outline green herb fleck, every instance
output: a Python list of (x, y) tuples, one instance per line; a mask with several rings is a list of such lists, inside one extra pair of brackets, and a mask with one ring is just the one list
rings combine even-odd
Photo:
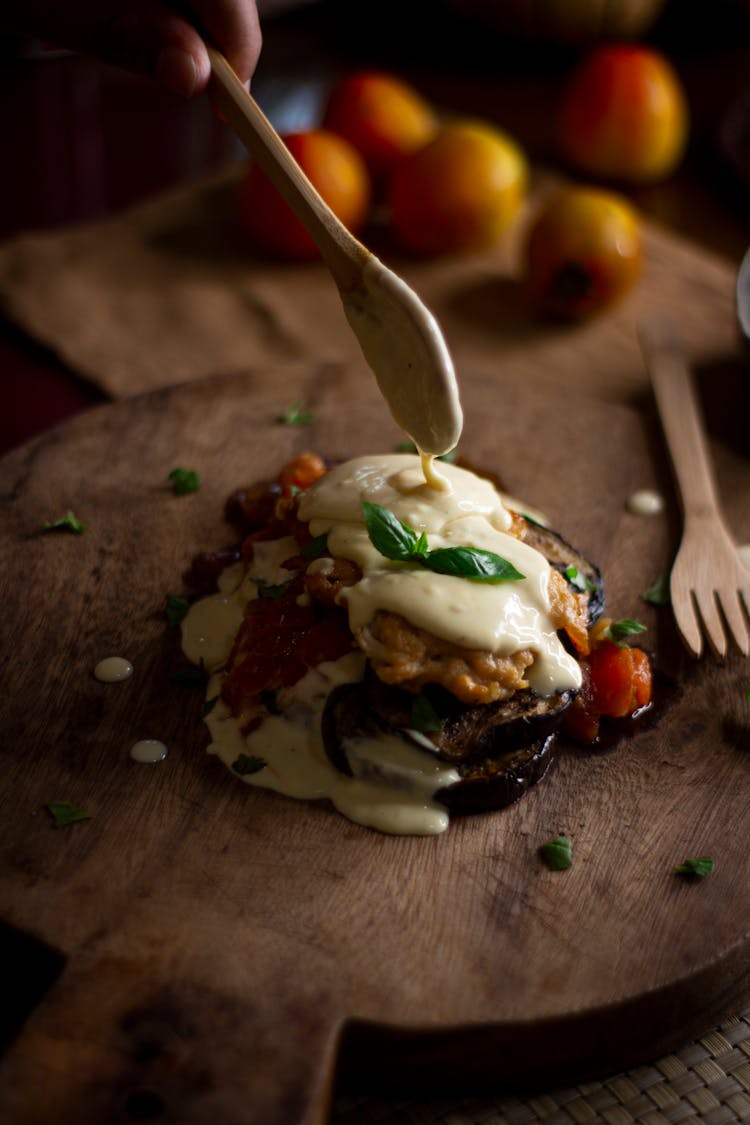
[(289, 582), (278, 584), (271, 584), (260, 578), (254, 579), (258, 592), (258, 597), (266, 599), (273, 600), (281, 598), (288, 592)]
[(414, 700), (411, 707), (411, 728), (421, 733), (430, 733), (440, 731), (442, 727), (442, 722), (428, 697), (419, 694)]
[(570, 838), (563, 836), (557, 836), (545, 844), (540, 849), (540, 854), (547, 867), (551, 870), (564, 870), (570, 868), (572, 864), (572, 844)]
[(641, 594), (641, 598), (644, 602), (657, 606), (666, 606), (670, 604), (669, 576), (666, 574), (661, 574), (655, 581), (652, 586)]
[(200, 717), (203, 718), (207, 717), (213, 710), (219, 701), (219, 695), (205, 701)]
[(168, 475), (168, 480), (172, 482), (172, 490), (175, 495), (183, 495), (192, 493), (198, 490), (201, 484), (201, 477), (197, 471), (179, 467), (175, 467)]
[(678, 874), (697, 879), (701, 879), (711, 874), (714, 869), (715, 863), (714, 859), (709, 856), (704, 857), (692, 858), (687, 859), (675, 869)]
[(181, 624), (188, 612), (190, 607), (190, 602), (184, 597), (179, 595), (167, 594), (165, 602), (165, 612), (170, 626), (177, 626)]
[(92, 818), (91, 815), (67, 802), (57, 801), (48, 802), (46, 807), (52, 815), (54, 822), (54, 827), (59, 828), (66, 827), (74, 823), (84, 821)]
[(56, 520), (45, 523), (40, 530), (41, 533), (57, 531), (66, 531), (80, 536), (86, 530), (86, 525), (79, 520), (75, 515), (72, 510), (68, 510), (65, 515)]
[(298, 401), (294, 403), (277, 417), (277, 422), (280, 424), (294, 426), (305, 426), (310, 424), (314, 421), (316, 416), (314, 412), (302, 410), (300, 402)]
[(621, 647), (627, 647), (626, 639), (631, 636), (643, 633), (647, 631), (646, 626), (632, 619), (623, 619), (609, 623), (604, 632), (604, 637), (610, 640)]
[(302, 547), (302, 555), (308, 559), (316, 559), (326, 554), (328, 550), (328, 533), (324, 533), (313, 538)]
[(566, 568), (563, 573), (567, 580), (573, 587), (581, 592), (591, 592), (595, 590), (595, 586), (588, 577), (584, 574), (575, 566), (571, 565)]
[(241, 776), (252, 774), (258, 772), (264, 768), (267, 764), (265, 760), (259, 757), (247, 755), (242, 752), (232, 764), (231, 769)]
[(378, 551), (387, 558), (396, 561), (414, 561), (436, 573), (491, 583), (520, 579), (524, 577), (509, 561), (490, 551), (462, 546), (429, 550), (425, 532), (420, 534), (385, 508), (365, 501), (363, 505), (366, 527), (371, 541)]

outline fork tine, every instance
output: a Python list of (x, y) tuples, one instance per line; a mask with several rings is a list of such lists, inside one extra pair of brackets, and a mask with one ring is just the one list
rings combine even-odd
[(670, 585), (670, 598), (676, 623), (683, 640), (693, 656), (700, 657), (703, 649), (703, 638), (690, 590), (679, 585), (676, 581), (673, 573)]
[(750, 651), (750, 644), (746, 618), (743, 606), (743, 596), (741, 590), (730, 591), (728, 596), (720, 598), (720, 605), (730, 632), (737, 646), (743, 655), (747, 656)]
[(717, 598), (714, 591), (693, 590), (693, 592), (699, 613), (704, 625), (705, 632), (714, 651), (717, 656), (724, 657), (727, 651), (727, 640), (723, 623), (718, 608)]

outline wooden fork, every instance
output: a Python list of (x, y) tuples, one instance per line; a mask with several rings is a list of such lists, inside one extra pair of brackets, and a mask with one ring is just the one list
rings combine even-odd
[(677, 482), (683, 514), (683, 535), (670, 575), (670, 597), (679, 631), (690, 652), (697, 657), (702, 653), (704, 632), (716, 656), (725, 657), (732, 638), (744, 656), (750, 651), (747, 614), (750, 609), (750, 570), (743, 565), (721, 512), (693, 381), (675, 325), (666, 317), (653, 317), (639, 325), (639, 337)]

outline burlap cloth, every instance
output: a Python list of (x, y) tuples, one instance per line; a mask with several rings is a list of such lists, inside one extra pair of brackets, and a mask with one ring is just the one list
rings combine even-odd
[[(238, 167), (153, 200), (104, 221), (66, 230), (20, 236), (0, 247), (0, 298), (5, 315), (59, 355), (71, 369), (115, 399), (179, 382), (263, 366), (279, 371), (281, 401), (284, 365), (326, 361), (362, 365), (364, 378), (369, 377), (334, 284), (321, 264), (283, 265), (258, 260), (243, 241), (236, 222)], [(526, 216), (502, 246), (490, 253), (428, 262), (400, 259), (374, 229), (365, 241), (413, 287), (439, 318), (459, 371), (473, 369), (525, 377), (540, 385), (571, 386), (614, 400), (628, 400), (646, 385), (635, 329), (639, 317), (663, 307), (678, 314), (688, 348), (697, 363), (737, 354), (734, 267), (663, 230), (647, 227), (645, 271), (635, 291), (607, 316), (575, 328), (542, 327), (530, 317), (518, 286), (519, 248)], [(405, 1125), (432, 1122), (454, 1125), (547, 1121), (555, 1125), (603, 1120), (615, 1125), (702, 1121), (711, 1125), (750, 1120), (750, 1012), (746, 1011), (671, 1056), (610, 1079), (535, 1096), (410, 1102), (340, 1097), (332, 1115), (337, 1125), (384, 1122)]]
[[(238, 166), (101, 222), (49, 233), (23, 235), (0, 247), (0, 305), (9, 318), (59, 355), (69, 367), (115, 399), (173, 383), (265, 365), (282, 370), (285, 363), (309, 360), (364, 364), (357, 342), (348, 326), (336, 287), (322, 264), (286, 265), (258, 260), (243, 240), (235, 217)], [(624, 399), (645, 380), (634, 327), (638, 317), (663, 305), (679, 312), (688, 345), (695, 360), (723, 355), (737, 347), (733, 268), (664, 230), (648, 227), (645, 269), (636, 290), (606, 316), (574, 329), (542, 327), (531, 319), (515, 277), (528, 211), (502, 245), (492, 252), (425, 262), (400, 258), (376, 228), (364, 240), (415, 289), (440, 320), (459, 373), (470, 369), (524, 376), (539, 384), (568, 385), (612, 399)]]

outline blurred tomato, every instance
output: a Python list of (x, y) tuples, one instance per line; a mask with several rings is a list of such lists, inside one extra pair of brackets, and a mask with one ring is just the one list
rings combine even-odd
[(528, 167), (525, 155), (513, 138), (489, 123), (473, 120), (455, 120), (441, 127), (431, 141), (404, 159), (393, 172), (387, 195), (391, 228), (397, 242), (406, 249), (426, 255), (488, 249), (493, 246), (517, 217), (527, 189)]
[(638, 44), (617, 44), (598, 48), (590, 53), (568, 79), (563, 91), (559, 129), (560, 146), (564, 157), (577, 169), (599, 178), (636, 184), (657, 181), (670, 174), (682, 158), (689, 134), (689, 114), (687, 100), (680, 80), (669, 61), (657, 51)]
[[(371, 198), (371, 186), (368, 172), (360, 155), (346, 140), (334, 134), (319, 129), (285, 135), (282, 139), (312, 184), (341, 221), (353, 234), (357, 234), (366, 220)], [(255, 246), (284, 259), (301, 261), (319, 257), (319, 252), (313, 240), (282, 197), (257, 164), (252, 162), (240, 186), (239, 199), (239, 214), (240, 224)]]
[(378, 71), (366, 71), (347, 75), (333, 85), (324, 108), (322, 122), (323, 127), (344, 137), (359, 151), (373, 176), (379, 181), (407, 154), (422, 146), (433, 136), (438, 126), (438, 119), (433, 109), (414, 87), (392, 74)]
[(532, 221), (527, 237), (525, 249), (526, 282), (535, 309), (544, 315), (566, 319), (581, 319), (599, 312), (620, 299), (634, 284), (640, 273), (642, 257), (640, 218), (634, 207), (619, 194), (598, 188), (572, 186), (560, 189), (553, 193), (541, 207)]

